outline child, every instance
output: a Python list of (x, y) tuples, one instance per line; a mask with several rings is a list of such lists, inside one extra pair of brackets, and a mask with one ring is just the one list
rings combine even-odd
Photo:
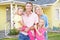
[(39, 19), (38, 27), (35, 26), (36, 34), (35, 38), (36, 36), (36, 40), (45, 40), (44, 33), (46, 30), (44, 27), (44, 20), (43, 19)]
[(27, 32), (23, 31), (26, 29), (26, 25), (25, 27), (22, 17), (23, 13), (23, 8), (22, 7), (18, 7), (17, 11), (14, 17), (15, 27), (18, 28), (16, 29), (20, 31), (19, 36), (19, 40), (25, 40), (25, 39), (29, 40), (29, 37), (27, 36)]
[(22, 27), (23, 22), (22, 24), (22, 17), (23, 11), (22, 7), (18, 7), (17, 10), (17, 11), (14, 16), (14, 21), (15, 25), (14, 23), (15, 28), (19, 29), (17, 28)]

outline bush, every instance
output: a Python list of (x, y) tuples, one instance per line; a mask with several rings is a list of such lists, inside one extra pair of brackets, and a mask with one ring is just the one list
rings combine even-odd
[(15, 28), (13, 28), (13, 30), (12, 28), (8, 34), (9, 35), (18, 35), (19, 33), (19, 31)]

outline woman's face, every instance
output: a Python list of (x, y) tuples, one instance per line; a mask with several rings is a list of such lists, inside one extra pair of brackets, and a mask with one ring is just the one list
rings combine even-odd
[(29, 4), (26, 4), (25, 8), (26, 6), (26, 11), (31, 11), (32, 9), (32, 5), (28, 3)]
[(36, 14), (41, 15), (42, 15), (42, 10), (38, 7), (36, 8), (35, 9)]

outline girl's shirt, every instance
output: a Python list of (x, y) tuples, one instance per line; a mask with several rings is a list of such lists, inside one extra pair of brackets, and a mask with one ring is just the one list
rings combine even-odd
[(45, 28), (41, 28), (37, 30), (40, 31), (38, 32), (42, 34), (43, 35), (39, 35), (36, 31), (36, 38), (39, 40), (45, 40), (44, 34), (46, 30)]

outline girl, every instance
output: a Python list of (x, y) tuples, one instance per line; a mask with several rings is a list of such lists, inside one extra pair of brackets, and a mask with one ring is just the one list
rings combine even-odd
[(35, 38), (36, 36), (36, 40), (45, 40), (44, 33), (46, 30), (44, 27), (45, 25), (44, 24), (44, 20), (43, 19), (39, 19), (39, 22), (37, 28), (35, 25), (36, 34)]

